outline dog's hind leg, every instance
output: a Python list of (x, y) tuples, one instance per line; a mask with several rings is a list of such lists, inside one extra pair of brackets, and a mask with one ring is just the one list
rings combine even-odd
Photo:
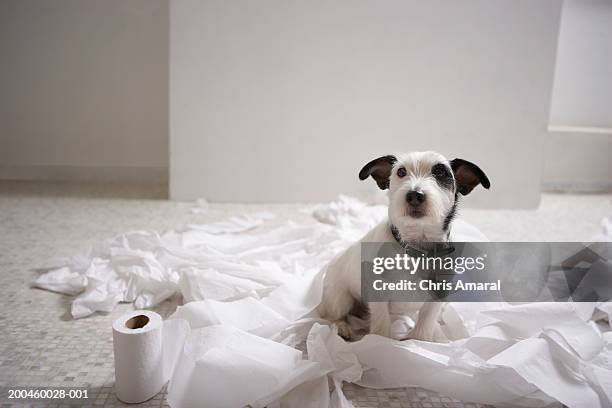
[(337, 327), (339, 335), (347, 340), (352, 337), (353, 331), (346, 319), (354, 304), (355, 300), (348, 291), (337, 291), (336, 289), (326, 286), (324, 288), (323, 299), (317, 310), (320, 316), (325, 319), (328, 320)]

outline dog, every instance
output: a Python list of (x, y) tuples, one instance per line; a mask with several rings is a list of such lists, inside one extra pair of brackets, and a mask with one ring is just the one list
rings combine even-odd
[[(361, 300), (361, 242), (398, 242), (401, 246), (410, 245), (417, 248), (427, 247), (427, 243), (448, 242), (452, 222), (457, 213), (457, 206), (460, 195), (467, 195), (479, 184), (489, 190), (490, 182), (486, 175), (477, 165), (459, 158), (450, 161), (438, 153), (429, 151), (395, 155), (386, 155), (370, 161), (359, 171), (359, 178), (363, 180), (372, 177), (380, 189), (388, 191), (388, 219), (382, 222), (328, 264), (324, 279), (322, 301), (317, 309), (320, 316), (336, 325), (339, 335), (347, 339), (353, 337), (353, 330), (347, 320), (348, 315), (367, 306), (366, 311), (369, 316), (369, 332), (391, 338), (390, 302), (371, 302), (364, 306)], [(418, 319), (408, 338), (433, 342), (443, 302), (424, 302), (415, 305), (418, 309)]]

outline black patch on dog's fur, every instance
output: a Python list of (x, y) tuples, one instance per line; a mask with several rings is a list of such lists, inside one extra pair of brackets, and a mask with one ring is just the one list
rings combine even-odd
[(443, 228), (444, 231), (448, 231), (451, 223), (457, 214), (457, 208), (459, 197), (457, 193), (455, 193), (455, 199), (453, 204), (451, 208), (444, 219)]
[(442, 163), (439, 163), (432, 166), (431, 172), (434, 177), (439, 185), (443, 188), (450, 190), (454, 187), (454, 177), (452, 172), (450, 168), (446, 164)]
[(367, 305), (360, 301), (355, 300), (349, 314), (363, 320), (367, 320), (369, 317), (370, 313), (369, 308)]

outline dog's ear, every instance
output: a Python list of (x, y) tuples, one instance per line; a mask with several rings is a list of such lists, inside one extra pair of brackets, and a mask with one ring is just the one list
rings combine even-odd
[(359, 173), (360, 180), (364, 180), (371, 176), (376, 182), (380, 189), (384, 190), (389, 187), (389, 179), (391, 172), (393, 166), (398, 159), (392, 155), (386, 155), (373, 160), (366, 164)]
[(457, 158), (449, 162), (453, 171), (457, 185), (457, 191), (463, 195), (467, 195), (480, 183), (484, 188), (489, 189), (490, 185), (490, 182), (485, 173), (476, 165), (468, 161)]

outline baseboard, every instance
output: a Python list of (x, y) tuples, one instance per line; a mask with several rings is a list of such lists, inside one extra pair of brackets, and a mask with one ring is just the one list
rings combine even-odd
[(575, 133), (590, 134), (599, 134), (612, 135), (612, 128), (598, 127), (576, 126), (548, 125), (548, 132), (569, 133)]
[(168, 168), (150, 166), (142, 167), (120, 166), (76, 166), (54, 165), (4, 165), (0, 164), (0, 180), (7, 180), (61, 181), (90, 182), (148, 184), (167, 184), (168, 180)]
[(612, 193), (612, 183), (583, 183), (561, 182), (544, 182), (542, 185), (542, 192), (569, 193), (580, 193), (591, 194)]

